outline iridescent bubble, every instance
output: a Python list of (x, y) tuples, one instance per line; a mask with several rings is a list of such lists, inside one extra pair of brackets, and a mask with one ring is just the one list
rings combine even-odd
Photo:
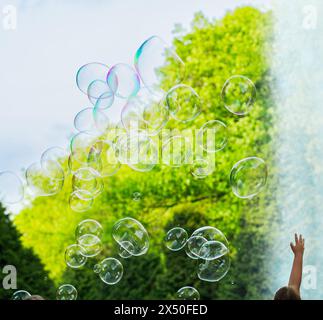
[(71, 209), (76, 212), (83, 212), (87, 211), (92, 207), (93, 203), (93, 196), (90, 192), (82, 190), (78, 190), (73, 192), (70, 196), (69, 200), (69, 204)]
[(197, 118), (201, 111), (201, 101), (199, 95), (194, 91), (195, 90), (187, 85), (181, 84), (172, 88), (167, 92), (166, 99), (167, 104), (171, 115), (175, 120), (186, 123), (187, 122), (192, 121)]
[(128, 99), (136, 95), (140, 88), (140, 79), (138, 75), (134, 69), (130, 66), (126, 64), (120, 63), (113, 66), (109, 71), (107, 77), (107, 81), (108, 85), (111, 90), (117, 97), (121, 98)]
[(183, 287), (177, 291), (177, 298), (180, 300), (200, 300), (200, 295), (198, 291), (198, 290), (193, 287), (189, 286), (184, 286), (186, 287)]
[(266, 185), (267, 177), (267, 166), (264, 160), (260, 158), (256, 157), (250, 157), (241, 160), (235, 164), (231, 170), (230, 177), (230, 182), (233, 192), (237, 197), (242, 198), (251, 198), (255, 196), (261, 192)]
[[(114, 101), (114, 95), (113, 93), (107, 84), (107, 82), (102, 80), (94, 80), (89, 86), (87, 91), (88, 97), (91, 103), (95, 106), (100, 109), (106, 109), (112, 106), (112, 105)], [(96, 97), (98, 98), (93, 98)]]
[(43, 153), (41, 157), (41, 164), (43, 167), (46, 166), (46, 163), (50, 162), (54, 162), (58, 163), (61, 166), (65, 173), (68, 173), (68, 159), (69, 155), (67, 151), (64, 149), (60, 147), (52, 147), (43, 152)]
[(77, 240), (78, 244), (81, 245), (84, 250), (84, 256), (89, 257), (93, 257), (98, 255), (102, 250), (102, 243), (99, 237), (96, 236), (91, 234), (87, 234), (80, 236)]
[(74, 119), (74, 127), (80, 132), (86, 133), (92, 135), (99, 135), (103, 133), (108, 129), (109, 125), (109, 120), (105, 114), (99, 109), (87, 108), (86, 108), (77, 113), (77, 114)]
[[(113, 226), (112, 235), (115, 241), (127, 251), (132, 255), (137, 256), (143, 255), (148, 251), (149, 245), (149, 237), (147, 232), (143, 225), (138, 221), (132, 218), (127, 217), (120, 220)], [(128, 245), (123, 245), (126, 243)], [(128, 244), (131, 243), (131, 245)]]
[(63, 284), (65, 285), (61, 285), (57, 290), (56, 295), (56, 299), (59, 300), (76, 300), (78, 295), (77, 290), (73, 285), (69, 284)]
[(135, 67), (142, 81), (146, 87), (154, 93), (159, 92), (162, 90), (167, 91), (170, 87), (167, 86), (165, 81), (166, 73), (164, 70), (169, 69), (167, 75), (167, 83), (171, 83), (171, 87), (181, 82), (185, 76), (185, 65), (178, 55), (158, 36), (152, 36), (142, 43), (135, 55), (134, 61)]
[(199, 259), (199, 253), (203, 244), (207, 242), (207, 241), (204, 237), (200, 236), (192, 236), (187, 240), (186, 244), (185, 249), (186, 254), (192, 259), (196, 259), (195, 260)]
[(12, 172), (8, 171), (2, 171), (4, 172), (0, 172), (0, 201), (4, 204), (14, 204), (19, 202), (23, 200), (24, 196), (24, 188), (23, 184), (21, 180), (17, 175)]
[(163, 163), (169, 166), (174, 167), (179, 167), (185, 164), (191, 163), (192, 155), (192, 146), (191, 141), (187, 138), (181, 135), (175, 135), (166, 140), (162, 147), (162, 155)]
[(49, 196), (54, 195), (60, 192), (64, 184), (64, 171), (58, 163), (51, 161), (43, 161), (41, 165), (37, 163), (30, 165), (27, 169), (25, 173), (28, 186), (29, 190), (36, 196)]
[(219, 258), (211, 260), (199, 260), (197, 273), (199, 278), (200, 279), (204, 281), (211, 282), (215, 282), (219, 281), (223, 278), (225, 277), (229, 270), (230, 266), (230, 259), (228, 254), (224, 255)]
[(121, 279), (123, 275), (123, 266), (120, 261), (114, 258), (108, 258), (106, 259), (105, 259), (97, 265), (95, 266), (94, 271), (99, 274), (101, 280), (107, 284), (112, 285), (118, 283)]
[(126, 137), (123, 137), (117, 141), (116, 146), (116, 150), (118, 158), (120, 162), (125, 163), (134, 170), (141, 172), (145, 172), (149, 171), (153, 169), (157, 163), (158, 159), (158, 149), (154, 141), (144, 133), (136, 133), (130, 134)]
[(198, 254), (199, 257), (205, 260), (211, 260), (219, 258), (229, 252), (228, 248), (221, 242), (217, 241), (207, 241), (202, 245), (200, 250)]
[[(82, 66), (78, 71), (76, 77), (76, 82), (78, 87), (84, 94), (88, 94), (88, 88), (93, 81), (97, 80), (106, 81), (106, 78), (109, 71), (109, 67), (106, 65), (101, 63), (93, 62), (94, 63), (89, 63)], [(97, 92), (94, 91), (91, 95), (91, 97), (96, 98), (97, 98), (101, 95), (96, 96)]]
[(138, 94), (134, 97), (128, 100), (126, 104), (123, 108), (121, 115), (121, 120), (123, 126), (127, 132), (131, 132), (133, 130), (143, 130), (148, 135), (153, 136), (159, 133), (163, 127), (167, 124), (169, 116), (169, 111), (164, 97), (157, 97), (152, 94), (149, 90), (145, 88), (141, 88)]
[(172, 251), (178, 251), (182, 249), (185, 245), (188, 238), (188, 235), (185, 229), (178, 227), (176, 227), (171, 229), (167, 232), (165, 239), (165, 244), (168, 249)]
[(205, 178), (213, 173), (215, 169), (215, 167), (214, 160), (212, 163), (212, 159), (206, 159), (198, 158), (194, 160), (192, 165), (191, 166), (190, 171), (193, 177), (198, 179), (202, 179)]
[(92, 168), (103, 178), (114, 175), (120, 170), (121, 164), (116, 154), (116, 150), (114, 145), (111, 141), (105, 140), (98, 140), (93, 146), (89, 154), (88, 163), (91, 168)]
[(119, 246), (119, 253), (118, 251), (119, 256), (125, 259), (129, 258), (133, 255), (129, 252), (133, 252), (134, 250), (132, 243), (128, 241), (124, 241), (123, 240), (122, 245)]
[(19, 290), (14, 292), (11, 298), (11, 300), (25, 300), (31, 296), (32, 295), (28, 292), (24, 290)]
[(222, 122), (218, 120), (210, 120), (203, 125), (200, 129), (197, 137), (198, 143), (202, 148), (204, 150), (209, 153), (213, 153), (222, 150), (226, 146), (228, 137), (227, 129), (226, 125)]
[(82, 221), (77, 225), (75, 232), (75, 237), (78, 242), (78, 240), (79, 238), (85, 235), (91, 234), (101, 239), (101, 238), (103, 234), (103, 229), (101, 225), (98, 221), (91, 219), (87, 219)]
[(74, 244), (67, 247), (65, 253), (65, 261), (67, 265), (71, 268), (76, 269), (80, 268), (86, 264), (87, 260), (86, 253), (84, 249), (81, 245), (77, 244)]
[(255, 100), (256, 96), (256, 89), (252, 81), (246, 77), (240, 75), (236, 75), (229, 78), (225, 83), (222, 89), (221, 96), (225, 106), (227, 110), (234, 114), (239, 115), (244, 115), (248, 114)]

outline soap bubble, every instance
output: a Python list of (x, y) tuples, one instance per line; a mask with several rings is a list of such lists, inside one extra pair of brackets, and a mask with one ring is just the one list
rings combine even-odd
[(123, 266), (120, 261), (114, 258), (108, 258), (106, 259), (105, 259), (97, 265), (95, 266), (94, 271), (99, 274), (101, 280), (107, 284), (112, 285), (118, 283), (121, 279), (123, 275)]
[(226, 146), (228, 137), (227, 129), (226, 125), (222, 122), (218, 120), (210, 120), (203, 125), (200, 129), (197, 137), (198, 143), (203, 149), (209, 153), (213, 153), (222, 150)]
[(220, 256), (229, 252), (229, 244), (224, 234), (219, 230), (214, 227), (209, 226), (205, 226), (198, 229), (193, 232), (191, 236), (187, 241), (186, 248), (186, 253), (190, 258), (195, 259), (201, 258), (204, 259), (214, 259), (214, 257)]
[(227, 110), (234, 114), (239, 115), (244, 115), (248, 114), (255, 100), (256, 96), (256, 89), (252, 81), (246, 77), (240, 75), (236, 75), (229, 78), (225, 83), (222, 89), (221, 96), (225, 106)]
[(93, 195), (97, 189), (98, 187), (98, 183), (99, 177), (97, 176), (95, 171), (91, 168), (88, 168), (84, 167), (86, 168), (81, 168), (76, 171), (73, 176), (72, 181), (72, 187), (74, 191), (78, 191), (78, 190), (82, 191), (86, 191)]
[(111, 141), (105, 140), (99, 140), (93, 145), (89, 154), (88, 161), (89, 166), (92, 168), (103, 178), (113, 175), (119, 171), (121, 164), (116, 154), (115, 146)]
[(93, 135), (97, 135), (97, 136), (103, 133), (108, 129), (109, 125), (109, 120), (105, 114), (99, 109), (87, 108), (86, 108), (77, 113), (77, 114), (74, 119), (74, 127), (80, 132), (87, 133)]
[(14, 204), (19, 202), (23, 200), (24, 196), (24, 188), (23, 184), (21, 180), (17, 175), (12, 172), (8, 171), (2, 171), (4, 172), (0, 172), (0, 202), (4, 203), (5, 204)]
[(102, 237), (103, 233), (103, 229), (101, 225), (98, 221), (91, 219), (87, 219), (82, 221), (77, 225), (75, 232), (75, 237), (78, 242), (78, 240), (79, 238), (85, 235), (91, 234), (99, 238), (99, 239)]
[(191, 166), (190, 171), (193, 177), (198, 179), (202, 179), (205, 178), (213, 173), (215, 169), (215, 167), (214, 160), (212, 163), (212, 159), (206, 159), (198, 158), (194, 160)]
[(188, 236), (187, 232), (183, 229), (184, 228), (177, 227), (170, 229), (167, 233), (165, 239), (165, 244), (168, 249), (172, 251), (178, 251), (184, 247), (186, 243)]
[(141, 200), (141, 193), (139, 192), (134, 192), (133, 195), (133, 200), (138, 202), (139, 201)]
[(264, 187), (266, 183), (267, 179), (267, 167), (263, 159), (256, 157), (251, 157), (240, 160), (236, 163), (231, 170), (230, 177), (230, 182), (233, 192), (237, 197), (242, 198), (251, 198), (257, 195)]
[(27, 183), (30, 190), (35, 196), (49, 196), (54, 195), (60, 192), (64, 184), (64, 171), (58, 163), (51, 161), (43, 161), (42, 164), (36, 163), (33, 164), (28, 167), (25, 173)]
[(181, 135), (175, 135), (166, 140), (162, 147), (162, 155), (163, 163), (169, 166), (174, 167), (179, 167), (183, 165), (191, 162), (192, 154), (192, 146), (191, 141), (187, 138)]
[[(88, 88), (93, 81), (97, 80), (106, 81), (106, 78), (109, 71), (109, 67), (106, 65), (101, 63), (93, 62), (94, 63), (89, 63), (82, 66), (78, 71), (76, 77), (76, 82), (78, 87), (84, 94), (88, 94)], [(94, 91), (90, 97), (97, 98), (101, 95), (95, 95), (100, 93), (98, 93)]]
[(146, 172), (152, 170), (155, 166), (158, 160), (158, 149), (154, 141), (144, 133), (138, 132), (140, 133), (134, 133), (122, 138), (117, 140), (116, 146), (116, 150), (118, 158), (121, 162), (125, 162), (130, 167), (134, 170), (141, 172)]
[(67, 172), (68, 174), (68, 162), (67, 160), (69, 156), (68, 152), (64, 149), (60, 147), (52, 147), (44, 151), (41, 157), (41, 164), (43, 167), (46, 166), (46, 163), (51, 162), (55, 162), (59, 164), (66, 174)]
[(73, 192), (70, 196), (69, 200), (69, 204), (71, 209), (76, 212), (83, 212), (87, 211), (92, 207), (93, 203), (93, 197), (91, 193), (87, 191), (82, 190), (78, 190)]
[(100, 109), (106, 109), (112, 106), (112, 105), (114, 101), (114, 95), (110, 88), (108, 86), (106, 81), (100, 80), (94, 80), (88, 87), (87, 94), (89, 99), (92, 104), (93, 105)]
[(222, 242), (216, 241), (207, 241), (202, 245), (200, 250), (198, 254), (199, 257), (205, 260), (211, 260), (219, 258), (224, 255), (228, 253), (228, 249)]
[(228, 254), (224, 255), (219, 258), (211, 260), (199, 260), (197, 273), (199, 278), (200, 279), (204, 281), (211, 282), (216, 282), (221, 280), (228, 273), (230, 266), (230, 259)]
[(32, 295), (28, 292), (24, 290), (19, 290), (14, 292), (11, 298), (11, 300), (25, 300), (31, 296)]
[(84, 252), (82, 254), (87, 257), (93, 257), (98, 255), (102, 250), (102, 243), (99, 237), (96, 236), (92, 234), (87, 234), (80, 236), (77, 240), (78, 244), (84, 249)]
[(195, 260), (199, 259), (199, 253), (204, 243), (208, 242), (207, 241), (204, 237), (200, 236), (191, 236), (187, 241), (185, 249), (186, 254), (192, 259), (196, 259)]
[(185, 78), (185, 65), (178, 55), (158, 36), (153, 36), (142, 43), (135, 55), (134, 61), (135, 67), (142, 81), (147, 88), (153, 92), (159, 92), (162, 90), (167, 91), (170, 87), (166, 87), (165, 81), (162, 81), (166, 78), (166, 74), (163, 70), (167, 69), (170, 65), (172, 73), (167, 74), (168, 83), (171, 82), (171, 87), (179, 83)]
[(122, 124), (126, 131), (129, 132), (132, 130), (143, 130), (148, 135), (153, 136), (158, 134), (161, 130), (167, 124), (169, 116), (169, 111), (164, 97), (159, 97), (155, 96), (146, 88), (141, 88), (137, 96), (134, 97), (127, 101), (126, 105), (124, 106), (121, 114), (121, 118)]
[(200, 295), (198, 291), (194, 287), (186, 286), (184, 287), (183, 287), (177, 291), (177, 298), (180, 300), (200, 300)]
[[(115, 241), (127, 251), (132, 255), (137, 256), (143, 255), (148, 251), (149, 245), (149, 237), (147, 232), (143, 225), (138, 221), (132, 218), (127, 217), (120, 220), (113, 226), (112, 235)], [(133, 245), (131, 246), (129, 245), (129, 241)], [(124, 245), (125, 242), (128, 245)]]
[(183, 84), (181, 84), (172, 88), (168, 91), (166, 96), (166, 100), (171, 116), (176, 120), (182, 122), (187, 122), (192, 121), (197, 118), (197, 117), (201, 112), (201, 101), (199, 95), (195, 92), (193, 88)]
[(120, 98), (128, 99), (136, 95), (140, 88), (140, 79), (135, 70), (130, 66), (126, 64), (120, 63), (113, 66), (109, 71), (107, 77), (107, 82), (109, 87), (116, 96)]
[(86, 264), (87, 260), (86, 253), (83, 247), (78, 244), (74, 244), (67, 247), (65, 253), (65, 261), (67, 265), (68, 266), (74, 269), (76, 269), (80, 268)]
[(70, 142), (71, 158), (70, 158), (73, 164), (71, 171), (74, 172), (76, 171), (74, 167), (75, 161), (82, 165), (87, 166), (88, 164), (88, 158), (91, 150), (93, 146), (97, 140), (97, 137), (96, 137), (84, 132), (81, 132), (73, 136)]
[(56, 295), (56, 299), (59, 300), (76, 300), (78, 295), (77, 290), (73, 285), (69, 284), (63, 284), (65, 285), (61, 285), (57, 290)]
[(131, 242), (127, 241), (123, 241), (122, 243), (123, 244), (119, 246), (119, 256), (125, 259), (130, 257), (133, 255), (129, 252), (133, 252), (134, 250), (133, 244)]

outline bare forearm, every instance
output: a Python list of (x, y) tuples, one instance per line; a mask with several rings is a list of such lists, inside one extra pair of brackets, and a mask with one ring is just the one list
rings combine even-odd
[(303, 258), (303, 254), (296, 254), (294, 257), (294, 259), (288, 285), (294, 287), (299, 293), (301, 284), (302, 278)]

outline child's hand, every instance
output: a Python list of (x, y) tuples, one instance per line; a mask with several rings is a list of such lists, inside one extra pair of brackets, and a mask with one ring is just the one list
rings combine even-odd
[(295, 256), (298, 255), (303, 255), (305, 247), (305, 239), (302, 238), (302, 235), (299, 236), (299, 239), (297, 234), (295, 234), (295, 245), (292, 243), (290, 243), (291, 248)]

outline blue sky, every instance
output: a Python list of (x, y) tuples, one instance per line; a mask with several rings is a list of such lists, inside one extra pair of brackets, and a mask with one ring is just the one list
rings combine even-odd
[[(270, 0), (157, 0), (153, 1), (143, 0), (74, 0), (22, 0), (18, 1), (0, 0), (0, 37), (1, 43), (0, 58), (0, 171), (9, 170), (19, 172), (33, 162), (38, 161), (41, 153), (49, 147), (58, 146), (66, 147), (73, 130), (73, 120), (76, 113), (86, 107), (90, 106), (86, 96), (79, 91), (75, 84), (75, 74), (79, 67), (88, 62), (98, 61), (111, 65), (119, 62), (132, 63), (135, 51), (144, 40), (152, 35), (159, 35), (167, 42), (171, 43), (173, 26), (178, 22), (188, 29), (195, 12), (201, 11), (208, 17), (221, 18), (227, 10), (231, 10), (240, 5), (249, 4), (265, 9), (270, 6)], [(17, 9), (17, 31), (6, 31), (2, 28), (3, 8), (7, 5), (15, 5)]]

